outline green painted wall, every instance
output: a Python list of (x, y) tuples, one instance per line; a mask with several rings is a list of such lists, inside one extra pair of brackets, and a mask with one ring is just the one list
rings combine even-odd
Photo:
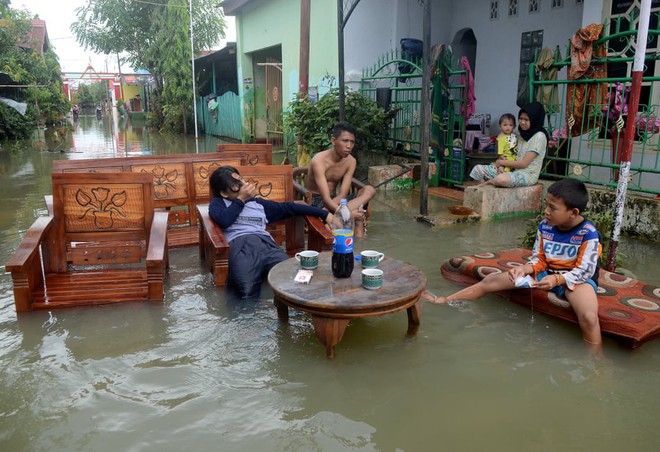
[[(263, 62), (263, 58), (281, 52), (282, 64), (282, 90), (283, 108), (285, 112), (289, 102), (298, 91), (300, 47), (300, 0), (269, 0), (271, 1), (254, 2), (240, 12), (236, 19), (239, 89), (242, 104), (243, 141), (253, 141), (265, 138), (265, 128), (259, 125), (264, 119), (260, 91), (265, 88), (259, 84), (263, 78), (259, 73), (255, 74), (255, 63)], [(337, 38), (337, 16), (335, 0), (315, 0), (311, 2), (310, 27), (310, 43), (309, 86), (317, 86), (320, 94), (325, 93), (330, 87), (337, 86), (338, 67)]]

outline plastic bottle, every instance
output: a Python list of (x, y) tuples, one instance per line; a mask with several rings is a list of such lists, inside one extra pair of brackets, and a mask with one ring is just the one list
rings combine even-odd
[(354, 237), (354, 219), (352, 213), (348, 207), (346, 199), (342, 199), (338, 208), (334, 214), (332, 225), (332, 230), (334, 239), (332, 261), (332, 271), (334, 276), (338, 278), (347, 278), (351, 276), (354, 265), (354, 255), (353, 251)]

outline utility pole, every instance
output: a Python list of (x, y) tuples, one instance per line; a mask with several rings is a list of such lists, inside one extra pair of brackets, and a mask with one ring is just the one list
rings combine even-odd
[(621, 226), (623, 221), (624, 208), (630, 170), (633, 141), (635, 130), (635, 119), (639, 106), (639, 100), (646, 53), (651, 4), (651, 0), (642, 0), (641, 4), (638, 28), (638, 33), (636, 39), (636, 48), (633, 66), (631, 88), (628, 109), (628, 118), (624, 134), (623, 148), (621, 158), (617, 190), (614, 207), (614, 215), (611, 238), (608, 253), (606, 267), (609, 271), (616, 271), (616, 255), (620, 237)]
[(428, 215), (428, 161), (430, 141), (431, 104), (430, 91), (431, 53), (430, 47), (431, 35), (431, 0), (423, 0), (423, 38), (422, 73), (421, 126), (421, 144), (420, 155), (421, 159), (420, 164), (421, 168), (420, 175), (420, 215)]
[(360, 0), (347, 0), (348, 11), (345, 14), (344, 7), (344, 0), (337, 0), (337, 14), (338, 36), (338, 77), (339, 99), (339, 121), (345, 121), (345, 81), (344, 58), (344, 29), (349, 19), (356, 7), (360, 2)]
[[(300, 7), (300, 51), (299, 74), (299, 89), (298, 96), (302, 98), (308, 95), (309, 83), (309, 63), (310, 29), (310, 19), (311, 7), (310, 0), (301, 0)], [(298, 135), (297, 143), (296, 164), (308, 164), (303, 158), (303, 151), (304, 145)]]
[(302, 97), (308, 95), (309, 75), (309, 63), (310, 29), (310, 0), (301, 0), (300, 15), (300, 52), (299, 75), (299, 95)]
[[(189, 0), (189, 8), (190, 30), (191, 59), (192, 71), (192, 90), (194, 117), (195, 138), (196, 144), (196, 152), (199, 153), (198, 146), (198, 132), (197, 117), (196, 96), (195, 73), (195, 67), (194, 42), (193, 22), (192, 7), (192, 0)], [(185, 122), (185, 116), (184, 119)]]
[(339, 97), (339, 120), (340, 122), (345, 120), (345, 84), (344, 61), (344, 15), (343, 0), (337, 0), (337, 5), (338, 37), (338, 75)]

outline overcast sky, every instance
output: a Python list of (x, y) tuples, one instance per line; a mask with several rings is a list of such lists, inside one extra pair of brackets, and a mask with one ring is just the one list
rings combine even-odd
[[(70, 29), (70, 25), (76, 20), (75, 9), (85, 4), (88, 0), (11, 0), (10, 6), (15, 9), (26, 9), (31, 12), (38, 15), (40, 19), (45, 20), (50, 43), (58, 57), (63, 71), (70, 72), (84, 72), (90, 61), (96, 72), (117, 72), (117, 57), (95, 54), (90, 50), (85, 50), (79, 45)], [(217, 49), (224, 47), (226, 41), (235, 41), (235, 31), (233, 23), (233, 17), (226, 17), (228, 27), (226, 31), (227, 39), (220, 44)], [(122, 65), (122, 71), (127, 72), (133, 69)]]

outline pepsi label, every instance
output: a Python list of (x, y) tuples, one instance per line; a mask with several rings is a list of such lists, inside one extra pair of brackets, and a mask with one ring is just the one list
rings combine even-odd
[(344, 254), (352, 253), (354, 241), (353, 234), (353, 230), (334, 230), (333, 233), (334, 239), (333, 250), (335, 253)]

